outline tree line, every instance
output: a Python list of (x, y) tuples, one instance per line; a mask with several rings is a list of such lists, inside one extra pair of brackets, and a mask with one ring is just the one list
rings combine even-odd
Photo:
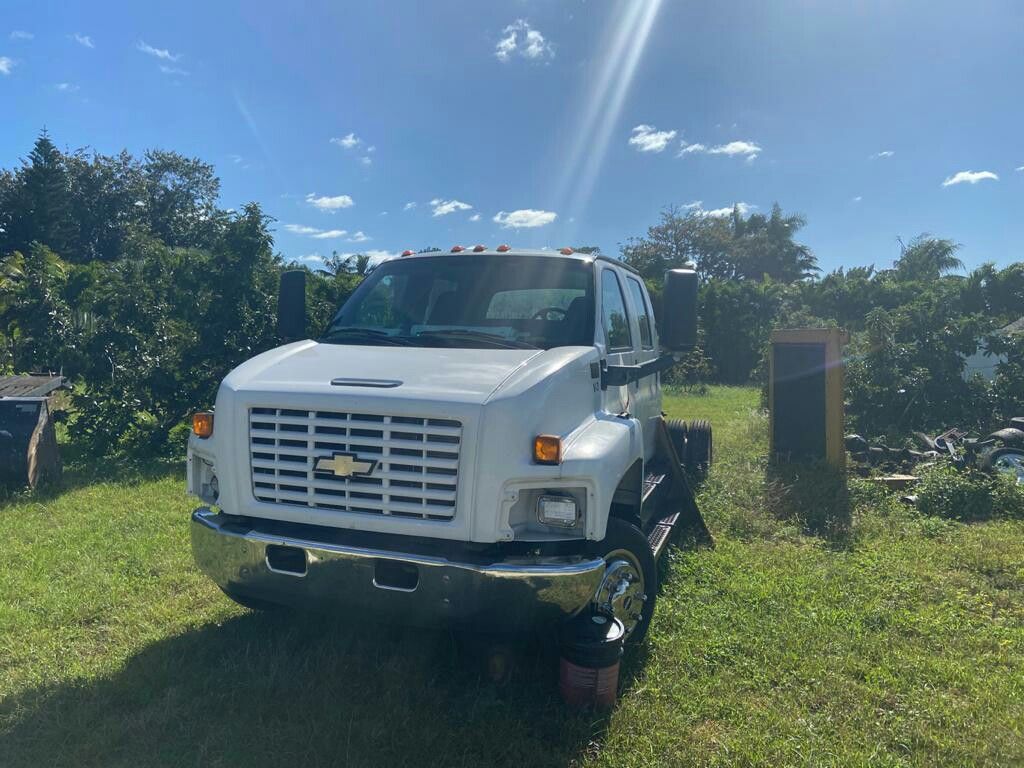
[[(219, 381), (234, 365), (278, 343), (275, 333), (276, 295), (280, 272), (291, 266), (274, 251), (273, 222), (255, 202), (234, 210), (221, 207), (219, 182), (213, 165), (169, 151), (108, 155), (87, 151), (61, 151), (44, 131), (19, 167), (0, 171), (0, 372), (62, 371), (72, 383), (69, 435), (93, 451), (179, 450), (190, 410), (212, 403)], [(805, 220), (776, 206), (767, 214), (712, 216), (697, 210), (667, 208), (645, 235), (622, 244), (621, 257), (642, 273), (656, 295), (666, 269), (693, 263), (703, 279), (700, 295), (701, 348), (674, 373), (677, 381), (748, 382), (762, 374), (765, 345), (771, 329), (782, 325), (838, 325), (852, 331), (848, 394), (853, 425), (873, 433), (931, 427), (946, 417), (979, 425), (1021, 408), (1024, 398), (1020, 343), (993, 335), (992, 347), (1009, 355), (993, 383), (962, 379), (963, 357), (996, 328), (1017, 318), (1024, 307), (1024, 264), (998, 270), (986, 264), (963, 277), (953, 242), (923, 235), (901, 246), (892, 268), (856, 267), (821, 275), (814, 253), (797, 239)], [(372, 267), (366, 256), (333, 257), (319, 270), (308, 270), (308, 308), (312, 329), (320, 328)]]
[[(0, 173), (0, 372), (60, 371), (73, 383), (70, 434), (94, 451), (107, 452), (123, 448), (159, 450), (180, 444), (191, 409), (212, 403), (220, 379), (239, 362), (278, 343), (275, 328), (276, 298), (282, 259), (273, 252), (272, 220), (253, 202), (231, 211), (219, 205), (220, 184), (212, 165), (173, 152), (151, 151), (141, 157), (60, 151), (44, 131), (20, 167)], [(318, 273), (310, 283), (310, 315), (321, 325), (358, 282), (359, 276), (336, 263), (332, 273)]]
[[(683, 383), (706, 380), (738, 384), (765, 377), (766, 346), (773, 327), (841, 327), (852, 333), (847, 358), (847, 410), (851, 428), (872, 435), (902, 435), (911, 430), (934, 430), (953, 425), (983, 430), (1024, 413), (1024, 334), (1012, 336), (997, 331), (1024, 315), (1024, 264), (1018, 262), (1000, 270), (987, 262), (964, 276), (956, 242), (926, 234), (894, 243), (895, 257), (890, 267), (857, 266), (821, 274), (812, 251), (795, 240), (805, 222), (801, 216), (785, 215), (777, 204), (768, 215), (743, 216), (737, 207), (728, 217), (710, 216), (700, 210), (666, 209), (644, 237), (631, 240), (622, 247), (623, 258), (640, 271), (657, 294), (666, 269), (692, 264), (700, 275), (700, 350), (672, 373)], [(992, 381), (965, 375), (965, 362), (981, 345), (1003, 358)]]

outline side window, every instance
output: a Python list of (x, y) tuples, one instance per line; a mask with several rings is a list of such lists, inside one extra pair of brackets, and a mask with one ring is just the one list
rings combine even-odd
[(603, 269), (602, 274), (602, 320), (609, 351), (619, 351), (632, 348), (632, 342), (629, 323), (624, 298), (618, 278), (614, 271), (610, 269)]
[(638, 322), (642, 348), (649, 349), (653, 348), (653, 342), (651, 328), (650, 309), (647, 303), (644, 291), (639, 281), (634, 278), (627, 277), (627, 285), (632, 297), (634, 305), (638, 314)]

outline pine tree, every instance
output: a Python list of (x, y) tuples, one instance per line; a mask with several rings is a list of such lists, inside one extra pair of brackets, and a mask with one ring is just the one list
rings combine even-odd
[(31, 242), (40, 242), (62, 256), (67, 252), (72, 231), (70, 216), (70, 201), (68, 177), (64, 157), (43, 129), (32, 150), (15, 177), (10, 202), (9, 218), (12, 232), (7, 233), (6, 250), (28, 252)]

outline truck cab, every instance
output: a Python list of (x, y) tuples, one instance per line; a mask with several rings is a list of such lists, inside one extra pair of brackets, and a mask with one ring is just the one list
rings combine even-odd
[[(213, 412), (198, 414), (188, 448), (187, 487), (206, 504), (191, 516), (195, 562), (231, 599), (254, 608), (301, 604), (417, 623), (467, 624), (493, 629), (553, 624), (587, 610), (601, 610), (621, 620), (632, 640), (642, 638), (653, 612), (657, 587), (656, 560), (677, 521), (697, 513), (680, 465), (687, 438), (685, 427), (669, 428), (662, 416), (660, 375), (693, 340), (697, 277), (686, 269), (668, 273), (665, 290), (669, 339), (660, 339), (646, 285), (637, 273), (616, 259), (572, 252), (478, 248), (408, 256), (382, 263), (367, 276), (318, 338), (295, 341), (243, 362), (222, 381)], [(302, 292), (281, 300), (282, 326), (302, 326)]]

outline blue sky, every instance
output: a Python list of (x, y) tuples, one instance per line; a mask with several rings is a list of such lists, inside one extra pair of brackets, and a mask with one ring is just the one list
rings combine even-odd
[(865, 263), (887, 264), (899, 253), (896, 238), (929, 232), (960, 241), (965, 262), (1006, 264), (1024, 258), (1024, 46), (1024, 3), (896, 2), (612, 0), (527, 0), (507, 2), (248, 2), (102, 3), (4, 0), (0, 21), (0, 166), (16, 165), (44, 124), (60, 146), (111, 152), (161, 147), (200, 157), (218, 167), (225, 208), (256, 199), (276, 220), (276, 247), (288, 258), (366, 251), (381, 255), (424, 246), (506, 242), (525, 247), (595, 244), (611, 254), (629, 237), (642, 234), (665, 205), (697, 205), (710, 213), (738, 202), (764, 212), (775, 201), (809, 219), (802, 236), (826, 269)]

